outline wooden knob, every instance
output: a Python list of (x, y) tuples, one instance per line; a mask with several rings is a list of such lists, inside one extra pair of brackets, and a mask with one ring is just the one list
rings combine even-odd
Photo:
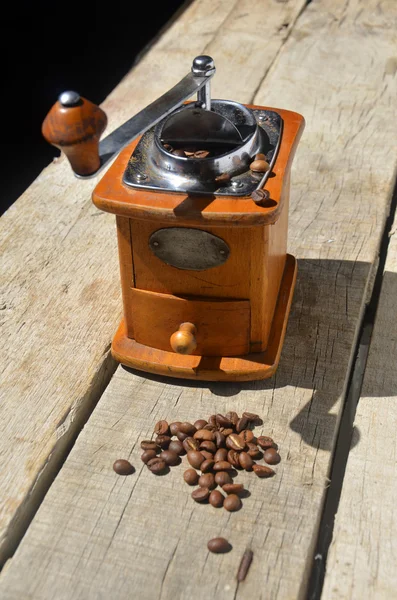
[(105, 112), (97, 106), (74, 92), (64, 92), (48, 113), (42, 125), (42, 134), (47, 141), (64, 152), (68, 159), (74, 172), (79, 175), (87, 176), (96, 172), (100, 168), (99, 147), (98, 149), (99, 139), (107, 124), (107, 118)]
[(191, 354), (197, 348), (197, 343), (195, 337), (197, 330), (194, 324), (187, 322), (180, 324), (178, 331), (173, 334), (170, 339), (170, 343), (173, 350), (177, 353), (185, 355)]

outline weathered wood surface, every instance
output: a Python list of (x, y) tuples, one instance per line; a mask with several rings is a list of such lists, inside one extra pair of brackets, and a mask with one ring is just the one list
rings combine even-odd
[(397, 575), (396, 566), (397, 544), (397, 521), (396, 508), (397, 486), (396, 440), (397, 422), (397, 371), (396, 367), (397, 347), (397, 220), (394, 225), (387, 258), (381, 292), (362, 391), (355, 418), (355, 426), (360, 442), (351, 448), (348, 461), (334, 530), (333, 539), (328, 556), (327, 567), (323, 596), (323, 600), (344, 598), (348, 600), (390, 600), (397, 597)]
[[(0, 593), (5, 599), (34, 598), (156, 598), (296, 598), (304, 595), (338, 420), (355, 340), (371, 278), (395, 170), (394, 68), (395, 53), (393, 21), (397, 10), (395, 3), (323, 0), (309, 4), (294, 27), (291, 36), (254, 97), (234, 94), (243, 77), (233, 64), (244, 23), (249, 31), (260, 19), (262, 3), (236, 3), (223, 30), (235, 35), (235, 50), (226, 58), (217, 38), (204, 49), (216, 59), (222, 79), (222, 68), (232, 70), (215, 94), (287, 108), (303, 113), (308, 125), (298, 152), (292, 179), (289, 250), (300, 258), (297, 288), (279, 370), (273, 380), (248, 384), (199, 384), (152, 378), (118, 369), (36, 515), (18, 550), (0, 577)], [(261, 481), (248, 474), (242, 477), (251, 493), (240, 512), (232, 514), (192, 503), (179, 466), (166, 476), (157, 478), (141, 467), (139, 441), (150, 435), (155, 422), (161, 418), (188, 420), (229, 409), (258, 411), (265, 419), (263, 430), (279, 442), (282, 461), (273, 480)], [(236, 589), (235, 573), (243, 551), (249, 543), (256, 555), (247, 580)], [(206, 541), (214, 535), (228, 536), (235, 549), (222, 557), (207, 554)], [(135, 475), (119, 479), (110, 467), (117, 457), (129, 457), (138, 469)], [(254, 62), (265, 74), (266, 34), (255, 28), (264, 43)]]
[[(2, 372), (1, 377), (0, 432), (0, 564), (9, 556), (44, 493), (68, 446), (105, 386), (115, 367), (109, 356), (110, 341), (122, 315), (114, 217), (100, 212), (91, 204), (91, 193), (98, 178), (85, 181), (75, 179), (65, 159), (61, 158), (44, 170), (38, 179), (1, 219), (1, 338)], [(175, 84), (190, 69), (192, 58), (205, 50), (213, 53), (220, 71), (217, 89), (221, 95), (238, 99), (251, 98), (287, 35), (283, 23), (293, 23), (305, 1), (299, 0), (265, 6), (261, 1), (199, 0), (192, 4), (164, 34), (103, 104), (109, 118), (109, 132)], [(240, 48), (240, 40), (247, 38), (252, 29), (251, 43)], [(225, 28), (228, 33), (227, 53), (222, 47)], [(237, 94), (243, 79), (245, 96)]]

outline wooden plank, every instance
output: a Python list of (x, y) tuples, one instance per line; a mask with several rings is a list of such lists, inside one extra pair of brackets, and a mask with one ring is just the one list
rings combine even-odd
[(349, 456), (332, 541), (329, 552), (322, 599), (347, 599), (389, 600), (396, 597), (397, 583), (397, 574), (395, 566), (395, 557), (397, 553), (397, 529), (396, 506), (397, 487), (396, 446), (397, 416), (397, 376), (396, 367), (397, 345), (397, 253), (396, 220), (390, 242), (374, 329), (372, 336), (363, 386), (354, 422), (356, 434)]
[[(253, 101), (293, 109), (305, 115), (307, 123), (292, 178), (289, 250), (300, 258), (297, 289), (279, 370), (273, 380), (239, 384), (207, 384), (147, 377), (119, 368), (37, 513), (20, 547), (0, 578), (0, 592), (4, 598), (127, 598), (132, 596), (142, 598), (303, 598), (324, 494), (341, 403), (344, 394), (356, 336), (378, 246), (395, 170), (394, 90), (389, 67), (395, 51), (392, 23), (397, 11), (395, 3), (378, 4), (376, 0), (359, 5), (353, 0), (319, 0), (308, 5)], [(279, 442), (282, 461), (273, 480), (261, 481), (248, 474), (242, 478), (251, 492), (241, 511), (230, 515), (207, 506), (194, 505), (180, 475), (183, 468), (175, 468), (165, 477), (155, 478), (139, 463), (139, 440), (149, 436), (158, 419), (190, 420), (229, 409), (258, 411), (266, 421), (263, 430)], [(246, 545), (254, 549), (254, 560), (248, 578), (236, 589), (235, 572)], [(206, 541), (214, 535), (228, 536), (235, 549), (222, 557), (207, 554)], [(135, 476), (117, 478), (110, 467), (116, 457), (127, 457), (138, 467)], [(241, 45), (238, 28), (247, 16), (227, 29), (236, 30), (235, 51), (227, 58), (230, 63)], [(255, 22), (261, 9), (258, 3), (250, 18)], [(217, 40), (210, 49), (217, 60)]]
[[(111, 338), (120, 319), (121, 305), (114, 217), (99, 212), (91, 203), (90, 196), (97, 179), (85, 181), (74, 179), (65, 160), (61, 158), (45, 170), (35, 182), (1, 219), (2, 309), (1, 353), (3, 358), (1, 389), (0, 486), (2, 491), (0, 507), (0, 564), (12, 553), (74, 437), (108, 381), (115, 366), (108, 353)], [(250, 97), (269, 67), (285, 37), (278, 29), (287, 17), (292, 24), (305, 0), (298, 0), (265, 8), (259, 0), (250, 3), (225, 0), (196, 0), (162, 36), (104, 103), (109, 119), (109, 130), (113, 129), (176, 83), (189, 69), (194, 56), (210, 48), (224, 22), (242, 21), (237, 31), (230, 31), (229, 42), (238, 47), (238, 40), (250, 30), (253, 22), (242, 15), (250, 5), (263, 25), (264, 40), (255, 36), (255, 44), (263, 49), (259, 65), (250, 81)], [(229, 81), (237, 81), (244, 67), (234, 65), (217, 46), (215, 59), (222, 65), (227, 87), (217, 89), (233, 96)], [(272, 44), (271, 53), (266, 47), (270, 39)]]

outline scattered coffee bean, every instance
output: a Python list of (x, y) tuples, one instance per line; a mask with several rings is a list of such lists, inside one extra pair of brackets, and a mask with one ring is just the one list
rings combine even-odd
[(254, 441), (255, 439), (254, 435), (252, 431), (248, 429), (244, 429), (246, 430), (241, 431), (239, 435), (246, 443), (247, 444)]
[(193, 469), (187, 469), (184, 473), (183, 478), (184, 476), (184, 481), (190, 485), (196, 485), (198, 482), (199, 478), (199, 474)]
[(244, 581), (248, 573), (251, 563), (253, 559), (253, 554), (252, 550), (248, 549), (244, 552), (244, 553), (240, 563), (239, 568), (237, 574), (237, 581), (239, 582)]
[(181, 431), (189, 436), (193, 436), (193, 434), (197, 431), (196, 427), (192, 424), (188, 422), (184, 422), (180, 424), (178, 428), (178, 431)]
[(217, 485), (215, 481), (214, 475), (211, 473), (205, 473), (200, 476), (200, 477), (198, 481), (200, 487), (208, 488), (210, 490), (214, 489)]
[(213, 506), (217, 508), (219, 508), (223, 506), (224, 498), (223, 494), (220, 491), (216, 490), (212, 490), (210, 494), (209, 499), (209, 503)]
[(206, 420), (202, 419), (198, 419), (200, 420), (195, 421), (194, 425), (197, 431), (198, 430), (202, 429), (208, 424)]
[(220, 414), (217, 414), (216, 417), (216, 423), (221, 427), (226, 427), (230, 428), (232, 426), (232, 422), (226, 417)]
[(200, 450), (205, 450), (213, 454), (217, 451), (217, 447), (216, 447), (215, 443), (207, 440), (204, 440), (204, 441), (200, 443)]
[(158, 422), (157, 422), (154, 428), (154, 433), (158, 435), (168, 435), (169, 429), (168, 421), (162, 420)]
[(238, 434), (239, 433), (240, 433), (248, 427), (249, 421), (247, 417), (241, 417), (238, 421), (235, 427)]
[(200, 444), (200, 442), (192, 437), (187, 437), (182, 443), (184, 448), (187, 453), (191, 450), (199, 450)]
[(247, 471), (251, 471), (254, 464), (254, 462), (247, 452), (241, 452), (239, 456), (240, 465)]
[(263, 457), (262, 453), (256, 444), (251, 442), (248, 442), (247, 447), (247, 453), (254, 459), (259, 459)]
[(262, 465), (255, 464), (252, 468), (255, 473), (258, 477), (263, 478), (271, 477), (275, 475), (275, 471), (269, 467)]
[(219, 427), (216, 419), (216, 415), (211, 415), (208, 420), (208, 424), (216, 429)]
[(203, 461), (200, 466), (200, 469), (202, 473), (206, 473), (211, 471), (215, 463), (215, 461), (210, 459), (207, 459)]
[(208, 450), (200, 450), (201, 454), (204, 456), (205, 460), (211, 460), (213, 459), (213, 455), (212, 453), (207, 451)]
[(227, 471), (233, 468), (232, 467), (230, 463), (226, 461), (219, 461), (214, 464), (213, 469), (215, 472), (226, 471)]
[(227, 461), (235, 468), (240, 470), (241, 466), (239, 459), (239, 454), (240, 453), (235, 450), (229, 450), (227, 457)]
[(213, 441), (214, 439), (214, 434), (213, 432), (206, 429), (201, 429), (194, 433), (193, 437), (197, 440), (202, 441)]
[(147, 466), (151, 472), (155, 474), (159, 474), (166, 470), (167, 466), (166, 461), (159, 457), (157, 457), (148, 461)]
[(263, 423), (263, 422), (259, 415), (255, 413), (252, 413), (245, 411), (242, 416), (247, 418), (249, 422), (251, 422), (257, 425), (259, 425)]
[(229, 494), (224, 500), (224, 505), (223, 503), (224, 508), (230, 512), (232, 512), (236, 511), (240, 509), (242, 505), (241, 499), (235, 494)]
[(241, 451), (245, 449), (246, 445), (245, 441), (237, 434), (235, 433), (231, 433), (226, 439), (226, 446), (230, 449), (238, 451)]
[(183, 432), (178, 430), (176, 434), (176, 438), (177, 437), (179, 441), (183, 442), (188, 436), (189, 435)]
[(158, 446), (155, 441), (149, 440), (143, 440), (140, 445), (143, 450), (154, 450), (157, 452), (160, 450)]
[(113, 469), (117, 474), (125, 476), (129, 475), (133, 473), (134, 473), (135, 469), (128, 460), (123, 459), (119, 459), (115, 461), (113, 465)]
[(207, 430), (213, 432), (215, 432), (217, 429), (217, 427), (213, 425), (211, 425), (208, 423), (206, 423), (208, 424), (203, 427), (203, 430)]
[(156, 444), (162, 448), (162, 449), (166, 449), (168, 448), (172, 438), (166, 435), (158, 435), (155, 440)]
[(215, 453), (214, 457), (214, 461), (216, 462), (223, 461), (227, 460), (228, 454), (228, 450), (225, 448), (221, 448)]
[(217, 472), (215, 475), (215, 481), (219, 486), (223, 487), (223, 485), (230, 483), (233, 481), (229, 473), (225, 471), (220, 471), (222, 472)]
[(270, 437), (264, 436), (260, 436), (257, 438), (257, 442), (260, 447), (266, 450), (266, 449), (274, 447), (275, 444), (274, 443), (273, 439)]
[(233, 426), (235, 426), (236, 425), (239, 418), (237, 413), (233, 411), (228, 411), (230, 412), (226, 413), (225, 417), (229, 419)]
[(213, 553), (224, 553), (229, 552), (232, 548), (232, 547), (228, 541), (224, 538), (218, 537), (219, 538), (214, 538), (208, 541), (207, 546), (209, 551)]
[(208, 499), (210, 494), (210, 490), (208, 488), (200, 487), (198, 488), (192, 492), (191, 497), (197, 502), (204, 502)]
[(236, 484), (232, 483), (230, 484), (226, 484), (222, 486), (222, 488), (226, 493), (227, 494), (237, 494), (237, 495), (243, 492), (244, 490), (244, 485), (242, 484)]
[(187, 457), (188, 461), (193, 468), (199, 469), (202, 462), (204, 462), (205, 458), (201, 452), (192, 450), (187, 452)]
[(186, 451), (183, 445), (183, 443), (178, 440), (172, 440), (170, 444), (169, 445), (168, 449), (172, 451), (177, 453), (178, 455), (182, 455), (186, 453)]
[(266, 463), (273, 465), (277, 464), (280, 462), (281, 458), (276, 449), (272, 448), (268, 448), (264, 453), (264, 459)]
[(218, 448), (223, 448), (225, 445), (226, 438), (224, 434), (219, 431), (215, 431), (214, 434), (214, 439), (215, 443)]
[(182, 423), (180, 422), (174, 422), (169, 425), (170, 434), (173, 436), (176, 436), (179, 426)]
[(156, 451), (154, 450), (145, 450), (141, 456), (141, 460), (146, 464), (151, 459), (156, 457)]
[(161, 452), (160, 457), (161, 458), (165, 461), (167, 465), (171, 466), (175, 466), (181, 462), (181, 460), (178, 454), (172, 451), (168, 450), (163, 450), (165, 451)]

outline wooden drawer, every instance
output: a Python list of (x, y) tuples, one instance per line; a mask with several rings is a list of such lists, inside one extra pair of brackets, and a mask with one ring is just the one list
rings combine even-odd
[(207, 356), (233, 356), (249, 353), (250, 329), (250, 304), (249, 300), (200, 299), (194, 298), (190, 299), (136, 289), (131, 289), (134, 338), (139, 343), (162, 350), (171, 351), (170, 340), (171, 335), (179, 329), (180, 324), (187, 321), (193, 323), (197, 329), (197, 348), (193, 354)]

